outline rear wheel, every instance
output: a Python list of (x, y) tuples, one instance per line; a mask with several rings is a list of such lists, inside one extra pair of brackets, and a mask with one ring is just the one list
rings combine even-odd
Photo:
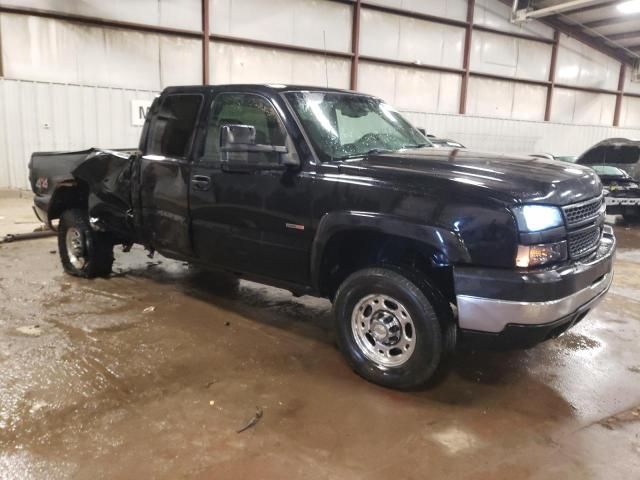
[(81, 209), (71, 209), (63, 212), (58, 229), (58, 244), (61, 261), (65, 271), (71, 275), (88, 278), (107, 276), (111, 273), (113, 261), (113, 242), (107, 234), (94, 231), (90, 226), (87, 212)]
[(369, 268), (357, 272), (348, 277), (339, 288), (334, 301), (334, 312), (339, 346), (352, 368), (360, 375), (371, 382), (387, 387), (399, 389), (412, 389), (424, 386), (436, 372), (451, 340), (447, 329), (442, 328), (445, 318), (439, 318), (436, 297), (425, 294), (424, 288), (411, 273), (385, 268)]

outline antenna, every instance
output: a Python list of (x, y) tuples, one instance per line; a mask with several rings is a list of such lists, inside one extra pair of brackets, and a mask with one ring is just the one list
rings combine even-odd
[(323, 38), (324, 56), (325, 70), (326, 88), (328, 88), (329, 87), (328, 74), (327, 51), (326, 44), (326, 32), (327, 31), (323, 30)]

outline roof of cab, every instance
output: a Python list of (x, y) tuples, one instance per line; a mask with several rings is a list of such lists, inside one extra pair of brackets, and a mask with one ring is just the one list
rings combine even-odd
[(243, 90), (260, 92), (273, 94), (277, 93), (293, 91), (304, 91), (327, 92), (344, 93), (368, 96), (372, 96), (363, 93), (349, 90), (325, 87), (302, 85), (270, 84), (224, 84), (220, 85), (201, 85), (179, 86), (171, 86), (164, 89), (162, 93), (178, 93), (193, 92), (204, 93), (210, 91), (222, 91)]

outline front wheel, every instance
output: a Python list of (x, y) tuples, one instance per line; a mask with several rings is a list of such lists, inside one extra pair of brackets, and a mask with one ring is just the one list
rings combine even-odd
[(398, 389), (414, 389), (424, 386), (434, 375), (446, 350), (447, 333), (443, 331), (434, 300), (429, 300), (422, 289), (416, 285), (420, 282), (410, 280), (411, 276), (386, 268), (368, 268), (354, 273), (343, 282), (335, 296), (334, 311), (339, 346), (351, 366), (359, 375), (372, 382), (386, 387)]
[(113, 243), (107, 234), (95, 231), (91, 228), (86, 210), (78, 209), (72, 209), (62, 212), (58, 232), (58, 244), (60, 257), (64, 270), (71, 275), (88, 278), (108, 276), (111, 272), (114, 259), (113, 254)]

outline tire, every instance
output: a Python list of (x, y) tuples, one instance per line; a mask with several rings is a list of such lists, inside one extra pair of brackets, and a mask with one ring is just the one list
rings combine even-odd
[(87, 212), (81, 209), (71, 209), (63, 212), (61, 216), (58, 231), (58, 246), (61, 262), (66, 273), (83, 278), (107, 277), (111, 272), (114, 259), (113, 254), (113, 243), (108, 234), (94, 231), (90, 226)]
[(425, 387), (438, 371), (442, 361), (455, 347), (455, 325), (452, 319), (447, 317), (448, 304), (444, 306), (441, 295), (419, 276), (407, 270), (386, 267), (364, 269), (356, 272), (347, 278), (339, 288), (334, 301), (334, 315), (339, 348), (352, 368), (362, 377), (376, 384), (393, 389), (412, 390)]

